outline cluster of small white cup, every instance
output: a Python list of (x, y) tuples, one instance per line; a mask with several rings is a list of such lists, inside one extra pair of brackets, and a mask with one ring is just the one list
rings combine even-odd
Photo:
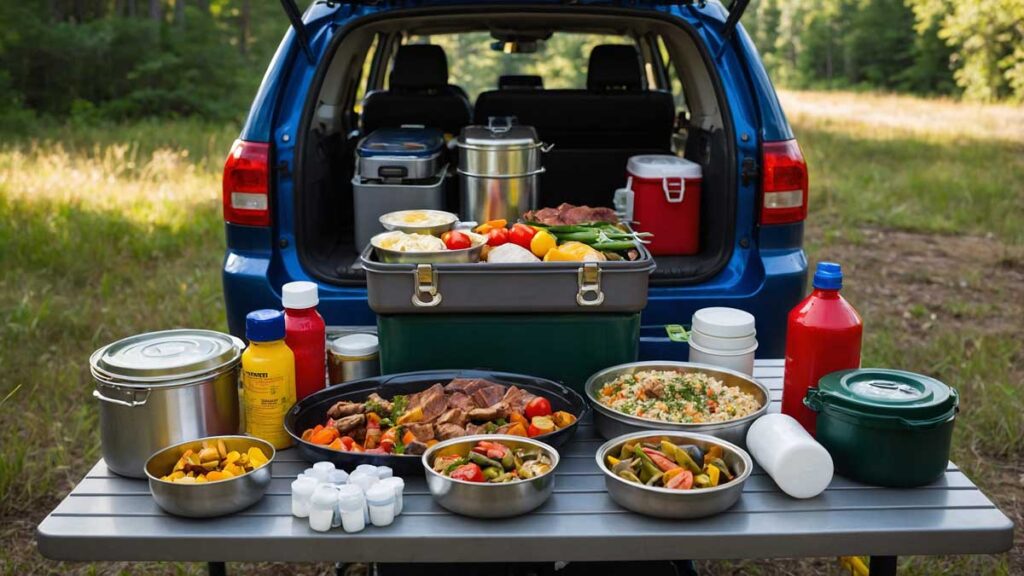
[(393, 476), (392, 468), (385, 466), (359, 465), (351, 474), (336, 468), (332, 462), (323, 461), (316, 463), (299, 475), (292, 483), (292, 514), (299, 518), (309, 518), (310, 529), (324, 533), (332, 528), (342, 527), (346, 533), (354, 533), (363, 530), (368, 523), (381, 527), (390, 525), (402, 511), (404, 482), (401, 478)]

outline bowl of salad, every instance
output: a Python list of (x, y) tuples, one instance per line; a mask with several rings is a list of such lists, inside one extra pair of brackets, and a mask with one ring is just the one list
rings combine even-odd
[(705, 517), (725, 511), (739, 500), (743, 487), (753, 468), (752, 459), (744, 450), (733, 444), (709, 435), (682, 433), (667, 430), (632, 433), (610, 440), (599, 448), (596, 454), (598, 468), (604, 473), (606, 487), (612, 499), (622, 507), (641, 514), (662, 518), (685, 519)]
[(559, 462), (558, 452), (546, 444), (532, 439), (506, 435), (477, 435), (457, 438), (435, 444), (422, 455), (428, 488), (435, 501), (447, 510), (462, 515), (479, 518), (501, 518), (522, 515), (542, 505), (553, 493), (556, 469)]

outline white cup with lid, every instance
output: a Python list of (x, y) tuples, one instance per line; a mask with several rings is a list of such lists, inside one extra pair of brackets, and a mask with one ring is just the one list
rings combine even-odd
[(689, 362), (713, 365), (752, 375), (757, 342), (754, 316), (745, 311), (726, 307), (712, 307), (699, 310), (693, 314), (689, 343), (690, 350)]

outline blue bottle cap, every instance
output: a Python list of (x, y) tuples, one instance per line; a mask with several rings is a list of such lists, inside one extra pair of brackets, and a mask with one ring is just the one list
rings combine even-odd
[(812, 285), (817, 289), (836, 290), (842, 289), (843, 274), (840, 264), (832, 262), (818, 262)]
[(246, 338), (251, 342), (269, 342), (283, 339), (285, 336), (285, 327), (284, 316), (281, 311), (268, 309), (263, 309), (250, 312), (246, 317)]

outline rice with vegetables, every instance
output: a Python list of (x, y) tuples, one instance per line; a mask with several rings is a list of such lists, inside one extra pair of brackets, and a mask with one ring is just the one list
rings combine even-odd
[(761, 406), (754, 396), (735, 387), (725, 385), (719, 380), (705, 373), (689, 373), (651, 370), (622, 375), (602, 386), (599, 397), (603, 405), (629, 415), (668, 422), (681, 423), (704, 423), (723, 422), (744, 417), (756, 412)]

